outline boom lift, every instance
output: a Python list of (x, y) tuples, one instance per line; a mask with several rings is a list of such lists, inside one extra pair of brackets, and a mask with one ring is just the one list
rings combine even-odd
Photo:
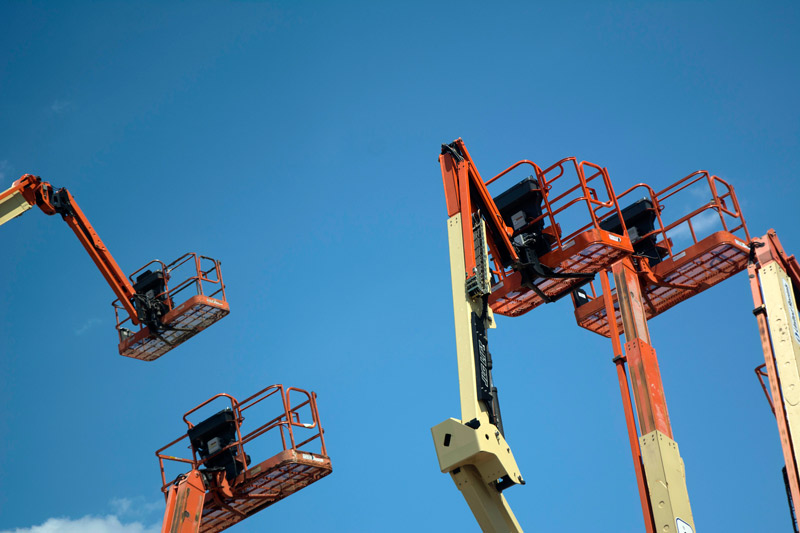
[[(659, 192), (640, 182), (617, 196), (621, 203), (631, 201), (629, 197), (642, 196), (622, 210), (622, 215), (634, 246), (632, 258), (640, 274), (646, 318), (650, 319), (697, 294), (745, 269), (749, 255), (749, 235), (732, 187), (723, 180), (704, 171), (696, 171)], [(580, 326), (607, 337), (610, 333), (604, 300), (597, 297), (592, 283), (590, 294), (581, 288), (574, 293), (575, 317)], [(662, 214), (667, 206), (678, 204), (679, 194), (692, 198), (709, 197), (709, 201), (686, 214), (665, 222)], [(616, 300), (616, 291), (612, 291), (617, 327), (622, 332), (623, 323)], [(619, 219), (608, 218), (600, 226), (619, 227)], [(677, 246), (669, 236), (681, 237), (687, 246)], [(710, 227), (720, 229), (707, 235), (702, 234)]]
[[(623, 209), (620, 218), (611, 216), (600, 221), (600, 226), (613, 231), (624, 225), (631, 238), (634, 253), (622, 259), (601, 275), (601, 295), (590, 282), (590, 293), (581, 287), (572, 292), (576, 320), (580, 326), (611, 338), (642, 507), (647, 531), (661, 531), (674, 525), (678, 533), (688, 533), (694, 530), (683, 465), (672, 432), (656, 355), (650, 343), (647, 321), (747, 268), (766, 362), (756, 369), (777, 421), (786, 465), (783, 471), (795, 532), (797, 525), (793, 502), (800, 501), (800, 489), (797, 452), (793, 444), (800, 430), (800, 395), (800, 328), (796, 303), (800, 289), (800, 267), (794, 257), (785, 254), (774, 231), (752, 241), (732, 186), (706, 171), (696, 171), (659, 192), (641, 182), (617, 196), (620, 200), (633, 193), (644, 195)], [(668, 206), (676, 207), (676, 197), (686, 191), (694, 198), (704, 196), (710, 199), (686, 214), (665, 223), (662, 214)], [(625, 365), (629, 368), (639, 427), (637, 431)], [(684, 239), (685, 244), (676, 246), (671, 236)], [(619, 338), (623, 332), (625, 336), (624, 354)], [(769, 379), (769, 393), (762, 377)]]
[[(504, 437), (496, 389), (492, 381), (486, 329), (495, 327), (493, 313), (516, 316), (571, 292), (578, 325), (611, 339), (646, 531), (695, 532), (683, 463), (673, 436), (656, 354), (651, 343), (646, 321), (748, 268), (766, 363), (756, 370), (777, 420), (786, 463), (784, 475), (796, 532), (794, 502), (800, 501), (800, 476), (794, 443), (800, 436), (800, 318), (796, 303), (800, 295), (800, 264), (784, 252), (774, 231), (752, 242), (732, 186), (706, 171), (697, 171), (659, 192), (642, 182), (615, 196), (605, 169), (569, 157), (544, 170), (528, 160), (520, 161), (484, 183), (461, 140), (443, 147), (440, 159), (447, 203), (462, 420), (450, 419), (432, 429), (442, 472), (449, 472), (463, 494), (484, 531), (520, 531), (520, 527), (501, 494), (505, 488), (523, 482)], [(564, 237), (554, 216), (562, 216), (566, 208), (585, 202), (592, 221)], [(485, 187), (523, 164), (532, 167), (534, 175), (493, 198)], [(697, 208), (667, 221), (662, 215), (667, 206), (680, 207), (687, 193), (692, 200), (702, 195), (709, 199)], [(554, 193), (554, 183), (574, 167), (579, 184)], [(601, 201), (589, 182), (602, 175), (608, 199)], [(596, 291), (591, 275), (599, 273), (602, 290)], [(643, 196), (620, 210), (618, 203)]]
[[(623, 209), (621, 219), (608, 218), (601, 225), (627, 226), (635, 253), (616, 263), (601, 276), (602, 292), (599, 297), (591, 283), (591, 295), (582, 288), (573, 292), (576, 319), (579, 325), (611, 339), (646, 528), (647, 532), (675, 530), (679, 533), (692, 533), (694, 528), (683, 463), (673, 436), (656, 354), (650, 343), (647, 321), (678, 304), (745, 269), (750, 255), (749, 234), (732, 186), (705, 171), (697, 171), (658, 193), (646, 184), (638, 184), (618, 196), (622, 198), (634, 192), (647, 195)], [(689, 197), (710, 196), (710, 200), (687, 214), (665, 224), (662, 213), (678, 193), (693, 192)], [(634, 420), (626, 371), (627, 363), (640, 431)], [(687, 241), (686, 246), (676, 246), (671, 236)], [(702, 232), (713, 226), (720, 229), (707, 235)], [(623, 332), (625, 337), (624, 353), (619, 338)], [(611, 289), (610, 276), (616, 285)]]
[[(522, 531), (502, 493), (505, 489), (524, 482), (504, 435), (497, 390), (492, 379), (492, 358), (488, 348), (487, 330), (495, 327), (493, 313), (517, 317), (542, 304), (561, 298), (602, 270), (633, 251), (625, 229), (615, 233), (600, 227), (600, 220), (613, 213), (621, 216), (607, 172), (596, 165), (567, 158), (544, 170), (528, 159), (518, 162), (488, 181), (483, 181), (462, 140), (443, 146), (440, 160), (449, 217), (448, 225), (461, 409), (461, 420), (450, 418), (431, 429), (442, 473), (449, 473), (484, 531)], [(530, 167), (534, 174), (494, 199), (486, 186), (520, 166)], [(590, 221), (564, 236), (555, 217), (577, 206), (587, 209)], [(603, 200), (592, 186), (596, 183), (605, 188)], [(577, 184), (567, 182), (567, 175), (573, 176)], [(553, 193), (558, 184), (563, 192)]]
[[(800, 296), (800, 266), (795, 258), (786, 254), (774, 230), (770, 230), (766, 235), (753, 241), (748, 270), (754, 305), (753, 312), (757, 320), (766, 363), (755, 369), (777, 421), (785, 463), (783, 473), (794, 529), (798, 531), (795, 506), (800, 500), (800, 487), (798, 469), (798, 456), (795, 443), (800, 441), (800, 369), (800, 321), (797, 303)], [(764, 373), (769, 380), (769, 393), (762, 379)]]
[[(183, 418), (188, 431), (157, 451), (166, 503), (162, 533), (215, 533), (226, 529), (330, 474), (332, 467), (326, 449), (318, 413), (315, 393), (277, 384), (266, 388), (240, 402), (228, 394), (218, 394), (186, 413)], [(257, 441), (263, 443), (268, 434), (279, 440), (282, 450), (254, 466), (244, 446), (252, 453)], [(276, 410), (277, 415), (245, 434), (241, 431), (245, 412), (257, 406)], [(216, 400), (227, 401), (228, 406), (196, 425), (187, 419)], [(167, 482), (166, 461), (175, 466), (189, 466), (190, 470)], [(188, 444), (192, 458), (184, 458), (166, 454), (170, 449)]]
[[(219, 261), (192, 253), (187, 254), (169, 264), (153, 260), (127, 279), (67, 189), (57, 189), (37, 176), (25, 174), (8, 189), (0, 193), (0, 226), (36, 205), (47, 215), (59, 214), (75, 234), (118, 298), (113, 303), (117, 320), (120, 355), (147, 361), (152, 361), (227, 315), (229, 310), (221, 275)], [(170, 287), (169, 282), (177, 270), (188, 277)], [(139, 328), (133, 332), (130, 327)]]

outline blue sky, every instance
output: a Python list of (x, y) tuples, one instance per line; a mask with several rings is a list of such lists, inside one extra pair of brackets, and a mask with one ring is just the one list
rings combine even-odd
[[(232, 315), (153, 364), (117, 356), (111, 292), (66, 225), (35, 210), (1, 227), (0, 287), (0, 530), (30, 533), (151, 533), (161, 521), (160, 477), (153, 452), (181, 433), (181, 414), (219, 391), (243, 397), (274, 382), (315, 390), (335, 473), (230, 531), (477, 531), (477, 526), (449, 477), (439, 472), (429, 428), (459, 413), (444, 200), (437, 158), (440, 144), (462, 136), (485, 178), (526, 157), (544, 166), (570, 155), (606, 166), (618, 191), (643, 180), (659, 189), (703, 167), (734, 184), (753, 236), (775, 227), (789, 252), (800, 250), (797, 226), (800, 51), (800, 5), (789, 1), (760, 4), (743, 2), (405, 3), (356, 2), (0, 3), (0, 184), (30, 172), (69, 188), (123, 269), (129, 273), (153, 258), (168, 260), (192, 250), (221, 259)], [(516, 319), (500, 318), (490, 337), (506, 432), (527, 484), (505, 492), (522, 526), (531, 531), (642, 531), (642, 522), (609, 341), (576, 327), (569, 302), (563, 300)], [(743, 273), (651, 321), (652, 343), (658, 353), (674, 432), (685, 466), (697, 531), (790, 531), (776, 426), (752, 370), (763, 360), (746, 277)]]

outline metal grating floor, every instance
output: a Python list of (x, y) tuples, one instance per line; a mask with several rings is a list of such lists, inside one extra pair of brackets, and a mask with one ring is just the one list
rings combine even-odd
[[(730, 233), (724, 232), (717, 232), (675, 256), (658, 264), (653, 270), (665, 283), (685, 286), (679, 287), (650, 284), (643, 287), (644, 304), (648, 320), (699, 293), (725, 280), (746, 268), (749, 254), (745, 244)], [(576, 320), (580, 326), (606, 337), (611, 336), (606, 318), (606, 311), (601, 298), (597, 298), (575, 310)], [(615, 313), (619, 331), (622, 332), (622, 324), (616, 297), (616, 292), (612, 290)]]
[[(593, 274), (605, 269), (631, 252), (630, 245), (618, 244), (611, 244), (593, 239), (584, 249), (567, 255), (568, 250), (560, 250), (544, 255), (541, 261), (551, 267), (556, 273), (588, 273)], [(521, 286), (521, 274), (515, 273), (503, 280), (504, 287), (495, 286), (489, 300), (493, 312), (501, 315), (514, 317), (524, 314), (545, 302), (537, 293), (526, 287)], [(569, 278), (563, 279), (550, 278), (536, 280), (535, 285), (550, 298), (565, 294), (587, 282), (585, 278)], [(557, 263), (553, 268), (551, 263)]]
[(207, 493), (200, 533), (218, 533), (328, 475), (333, 471), (329, 457), (289, 449), (248, 470), (246, 474), (250, 479), (238, 488), (232, 500), (218, 502), (214, 500), (213, 495)]
[(184, 342), (229, 314), (229, 308), (226, 302), (198, 295), (189, 299), (166, 315), (165, 324), (176, 329), (169, 329), (162, 333), (160, 337), (151, 334), (148, 328), (144, 328), (119, 345), (119, 353), (124, 356), (147, 361), (152, 361)]

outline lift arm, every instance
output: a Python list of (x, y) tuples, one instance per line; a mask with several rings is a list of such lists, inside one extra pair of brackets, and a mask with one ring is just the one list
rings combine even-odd
[(137, 310), (134, 304), (134, 298), (143, 298), (143, 295), (138, 295), (67, 189), (63, 188), (57, 190), (37, 176), (26, 174), (12, 184), (11, 188), (0, 194), (0, 225), (20, 215), (35, 205), (48, 215), (59, 214), (76, 235), (130, 316), (135, 326), (147, 320)]
[(786, 468), (784, 475), (790, 501), (794, 507), (800, 502), (800, 472), (798, 468), (798, 449), (797, 444), (800, 440), (800, 315), (797, 302), (800, 295), (800, 266), (796, 258), (785, 253), (775, 231), (771, 229), (764, 237), (753, 239), (748, 271), (754, 303), (753, 311), (758, 323), (772, 399), (773, 410), (776, 416)]
[(495, 327), (492, 312), (488, 304), (490, 275), (487, 240), (487, 222), (479, 216), (473, 217), (475, 209), (482, 208), (489, 218), (488, 223), (507, 253), (516, 256), (499, 213), (492, 213), (493, 203), (461, 143), (461, 153), (445, 150), (440, 158), (447, 197), (449, 219), (448, 224), (461, 408), (461, 420), (451, 418), (432, 428), (432, 434), (442, 472), (449, 473), (464, 497), (484, 532), (518, 532), (522, 530), (501, 492), (509, 486), (524, 483), (510, 448), (504, 437), (497, 393), (491, 378), (491, 356), (488, 349), (486, 330)]
[[(651, 345), (644, 298), (638, 269), (631, 258), (627, 257), (612, 266), (612, 271), (623, 328), (619, 332), (615, 317), (608, 321), (631, 447), (643, 511), (646, 531), (675, 531), (679, 533), (694, 533), (695, 527), (685, 477), (684, 464), (673, 436), (656, 352)], [(614, 317), (614, 304), (607, 275), (601, 278), (607, 317)], [(630, 371), (631, 388), (638, 417), (640, 434), (638, 441), (625, 372), (626, 362)], [(620, 340), (620, 332), (625, 335), (624, 356)]]
[(477, 261), (470, 221), (473, 213), (485, 219), (488, 233), (493, 241), (492, 251), (496, 259), (500, 259), (506, 264), (519, 263), (519, 257), (510, 239), (510, 232), (469, 154), (462, 139), (458, 139), (451, 144), (442, 146), (442, 154), (439, 158), (442, 172), (448, 213), (450, 218), (459, 212), (466, 221), (462, 228), (462, 243), (465, 275), (468, 280), (473, 277)]
[(202, 474), (196, 469), (192, 469), (189, 473), (179, 478), (168, 488), (166, 508), (162, 525), (162, 533), (199, 533), (205, 497), (205, 489)]
[[(218, 260), (192, 253), (185, 254), (168, 265), (158, 260), (151, 261), (127, 278), (66, 188), (56, 189), (37, 176), (26, 174), (12, 184), (11, 188), (0, 192), (0, 226), (36, 205), (47, 215), (59, 214), (75, 234), (117, 297), (112, 304), (117, 320), (116, 329), (120, 339), (119, 354), (151, 362), (230, 313)], [(188, 271), (195, 273), (170, 287), (168, 282), (176, 269), (181, 276)], [(132, 331), (129, 326), (139, 326), (138, 330)]]

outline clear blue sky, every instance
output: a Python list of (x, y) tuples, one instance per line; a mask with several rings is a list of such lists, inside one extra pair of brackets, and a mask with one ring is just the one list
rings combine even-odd
[[(0, 228), (0, 458), (0, 530), (43, 533), (150, 533), (161, 520), (160, 478), (153, 452), (180, 433), (182, 413), (220, 391), (243, 397), (273, 382), (316, 390), (335, 473), (234, 528), (232, 532), (277, 530), (342, 532), (478, 530), (456, 487), (439, 469), (428, 428), (459, 413), (444, 200), (437, 158), (440, 144), (462, 136), (485, 177), (524, 157), (545, 165), (570, 155), (605, 165), (619, 190), (644, 180), (660, 188), (701, 167), (734, 183), (753, 235), (775, 227), (788, 251), (800, 252), (798, 163), (800, 60), (800, 5), (796, 2), (385, 3), (369, 2), (0, 3), (0, 181), (7, 185), (26, 172), (70, 189), (126, 273), (151, 260), (196, 251), (222, 259), (232, 315), (153, 364), (117, 356), (111, 292), (65, 224), (34, 210)], [(564, 300), (516, 319), (501, 318), (490, 339), (508, 439), (528, 484), (505, 493), (523, 526), (530, 531), (642, 531), (642, 521), (609, 342), (575, 326), (570, 303)], [(697, 531), (790, 531), (777, 429), (752, 371), (763, 360), (746, 275), (740, 274), (651, 322), (676, 441), (681, 445)]]

